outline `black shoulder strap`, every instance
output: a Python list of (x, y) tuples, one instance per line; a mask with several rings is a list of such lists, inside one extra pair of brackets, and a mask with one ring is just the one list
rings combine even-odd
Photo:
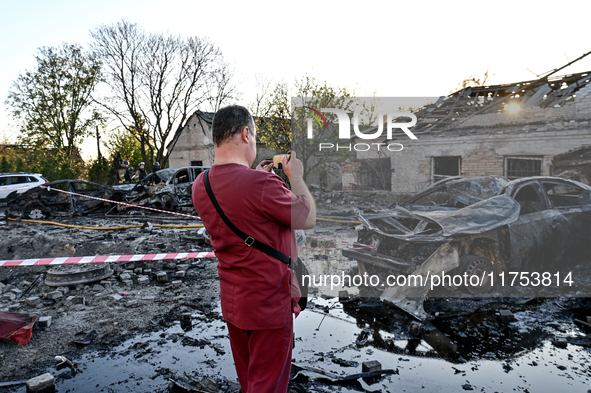
[(212, 191), (209, 180), (209, 170), (204, 173), (204, 184), (208, 195), (213, 205), (224, 222), (234, 233), (242, 239), (247, 246), (252, 247), (285, 263), (291, 267), (291, 259), (289, 256), (282, 253), (270, 246), (257, 240), (243, 232), (231, 223), (220, 207)]

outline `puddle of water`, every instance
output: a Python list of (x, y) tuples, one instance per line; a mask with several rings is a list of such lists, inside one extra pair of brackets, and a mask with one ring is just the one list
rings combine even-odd
[[(511, 336), (519, 329), (525, 329), (522, 322), (531, 323), (532, 316), (525, 318), (517, 313), (518, 323), (498, 339), (498, 351), (492, 351), (487, 354), (492, 360), (486, 360), (481, 357), (464, 363), (454, 363), (440, 357), (432, 346), (422, 340), (414, 349), (414, 355), (408, 354), (413, 341), (411, 336), (394, 328), (395, 333), (379, 332), (381, 339), (389, 344), (387, 350), (382, 349), (383, 343), (371, 339), (372, 333), (363, 347), (350, 344), (365, 340), (364, 333), (369, 328), (358, 326), (356, 319), (343, 312), (342, 305), (336, 304), (329, 313), (336, 318), (326, 317), (316, 312), (305, 312), (295, 321), (296, 334), (302, 339), (297, 341), (294, 356), (296, 361), (342, 374), (352, 374), (361, 372), (361, 362), (378, 359), (384, 369), (398, 369), (399, 374), (386, 376), (374, 385), (367, 386), (366, 390), (379, 389), (386, 392), (415, 391), (424, 388), (429, 391), (457, 392), (469, 387), (476, 391), (492, 392), (515, 391), (545, 392), (549, 391), (584, 392), (589, 388), (591, 376), (591, 352), (587, 349), (570, 345), (565, 349), (555, 348), (548, 339), (532, 342), (540, 336), (538, 327), (526, 328), (528, 334), (526, 342), (529, 346), (520, 346), (524, 343)], [(331, 356), (359, 362), (358, 368), (344, 368), (332, 362)], [(314, 301), (324, 306), (334, 304), (335, 300), (325, 301), (319, 299)], [(513, 347), (513, 355), (509, 354), (505, 347)], [(574, 334), (565, 330), (564, 335)], [(486, 336), (479, 341), (488, 340)], [(320, 329), (315, 331), (320, 323)]]
[[(455, 331), (448, 333), (448, 338), (458, 344), (465, 362), (457, 358), (444, 358), (430, 343), (413, 338), (401, 319), (379, 304), (367, 304), (369, 312), (364, 314), (363, 307), (354, 306), (350, 311), (335, 299), (314, 298), (309, 310), (304, 311), (295, 322), (296, 342), (293, 357), (297, 364), (313, 366), (342, 375), (361, 373), (362, 361), (378, 360), (383, 369), (397, 369), (397, 374), (385, 376), (374, 381), (359, 380), (358, 384), (344, 386), (319, 384), (308, 389), (317, 392), (353, 392), (358, 391), (413, 392), (423, 388), (427, 391), (456, 392), (469, 388), (484, 392), (544, 392), (548, 391), (585, 392), (591, 384), (591, 354), (589, 349), (569, 345), (566, 350), (555, 347), (548, 341), (555, 336), (556, 331), (543, 326), (551, 323), (558, 326), (564, 336), (577, 335), (572, 326), (553, 319), (552, 315), (542, 318), (548, 312), (543, 305), (535, 310), (514, 313), (519, 321), (500, 329), (494, 329), (495, 320), (490, 313), (454, 318)], [(156, 332), (138, 335), (109, 350), (88, 352), (78, 359), (80, 373), (71, 379), (58, 379), (56, 385), (58, 392), (168, 392), (171, 386), (168, 377), (185, 374), (201, 377), (236, 379), (225, 322), (218, 320), (202, 321), (195, 312), (193, 316), (193, 329), (185, 333), (179, 323)], [(480, 346), (461, 341), (463, 335), (474, 334), (476, 327), (488, 326), (497, 336), (492, 340), (488, 337), (479, 338), (476, 342), (491, 341)], [(334, 362), (340, 360), (358, 362), (352, 367), (344, 367)], [(54, 369), (47, 369), (53, 376), (60, 373)], [(26, 392), (23, 386), (11, 392)], [(328, 317), (323, 311), (330, 308)]]

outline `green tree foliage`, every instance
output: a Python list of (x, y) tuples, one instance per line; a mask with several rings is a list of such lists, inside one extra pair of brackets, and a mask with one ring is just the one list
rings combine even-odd
[[(316, 127), (313, 139), (307, 139), (307, 121), (304, 106), (315, 108), (336, 108), (347, 110), (352, 106), (351, 94), (346, 88), (332, 87), (325, 82), (320, 84), (312, 77), (306, 75), (300, 79), (295, 81), (293, 87), (293, 96), (299, 98), (297, 104), (292, 108), (288, 85), (283, 83), (277, 84), (270, 94), (259, 93), (253, 111), (260, 140), (272, 148), (280, 151), (295, 150), (304, 167), (304, 180), (311, 174), (329, 170), (335, 158), (335, 154), (329, 155), (318, 154), (318, 143), (325, 141), (335, 142), (338, 132), (335, 127)], [(328, 123), (338, 125), (336, 115), (326, 113), (325, 117)]]
[(163, 167), (167, 164), (169, 151), (176, 143), (188, 118), (201, 106), (207, 106), (214, 112), (228, 99), (233, 95), (234, 88), (231, 83), (232, 73), (217, 47), (206, 39), (198, 37), (184, 38), (167, 34), (147, 34), (136, 24), (123, 20), (112, 25), (103, 25), (92, 31), (93, 47), (104, 63), (105, 71), (105, 80), (109, 88), (109, 95), (100, 102), (120, 123), (123, 127), (140, 145), (142, 160), (146, 162), (159, 161)]
[(2, 156), (1, 160), (0, 161), (0, 173), (7, 173), (12, 172), (12, 165), (10, 161), (8, 160), (6, 156)]
[[(143, 157), (140, 142), (131, 134), (124, 130), (116, 130), (110, 134), (107, 143), (107, 147), (110, 153), (111, 159), (114, 160), (114, 164), (117, 168), (123, 160), (128, 160), (130, 164), (133, 168), (137, 169), (139, 162), (143, 161), (145, 162)], [(152, 162), (149, 161), (145, 164), (147, 168), (151, 166)]]
[(89, 133), (92, 127), (101, 120), (100, 114), (92, 105), (92, 93), (100, 78), (100, 62), (94, 54), (83, 52), (81, 46), (64, 44), (60, 47), (41, 47), (36, 55), (37, 67), (33, 70), (27, 70), (14, 81), (6, 102), (10, 106), (13, 117), (20, 122), (21, 133), (19, 138), (22, 145), (33, 147), (43, 147), (65, 151), (67, 156), (72, 156), (77, 153), (77, 146)]
[(101, 156), (90, 163), (88, 170), (88, 180), (102, 184), (110, 185), (115, 184), (116, 174), (116, 168), (112, 165), (109, 162), (105, 157)]
[(69, 156), (64, 150), (50, 150), (36, 151), (27, 155), (31, 158), (27, 167), (23, 171), (38, 173), (42, 174), (47, 180), (51, 181), (65, 179), (78, 179), (86, 177), (86, 168), (81, 158), (77, 155)]

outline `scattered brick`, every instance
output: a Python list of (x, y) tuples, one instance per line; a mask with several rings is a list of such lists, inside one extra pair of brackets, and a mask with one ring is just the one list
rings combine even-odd
[(63, 297), (63, 293), (60, 291), (54, 291), (47, 294), (47, 296), (48, 299), (56, 300), (57, 299)]
[(180, 280), (175, 280), (177, 281), (172, 281), (172, 288), (180, 288), (182, 284), (182, 281)]
[(516, 321), (516, 319), (512, 313), (508, 310), (500, 310), (499, 313), (501, 322), (507, 323)]
[(38, 297), (31, 297), (26, 299), (26, 304), (29, 306), (33, 306), (33, 307), (39, 304), (40, 302), (40, 298)]
[(160, 273), (156, 273), (156, 278), (158, 282), (167, 282), (168, 280), (168, 276), (166, 272), (158, 272)]
[(50, 373), (46, 373), (33, 378), (26, 381), (26, 393), (39, 393), (44, 392), (51, 391), (55, 390), (55, 379)]
[(46, 328), (50, 326), (52, 322), (52, 317), (50, 316), (43, 316), (38, 319), (38, 323), (39, 327), (44, 328)]
[(166, 265), (167, 268), (170, 269), (176, 269), (177, 265), (177, 263), (175, 262), (167, 262)]
[(348, 291), (344, 290), (338, 292), (339, 301), (347, 300), (349, 299), (349, 295)]
[(379, 370), (383, 369), (382, 368), (382, 366), (380, 362), (375, 360), (371, 360), (373, 361), (367, 361), (362, 363), (362, 372), (369, 372)]

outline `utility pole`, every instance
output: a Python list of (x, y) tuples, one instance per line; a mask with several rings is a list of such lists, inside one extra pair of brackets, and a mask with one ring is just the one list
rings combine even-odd
[(96, 134), (97, 146), (98, 160), (100, 163), (101, 159), (100, 144), (99, 127), (100, 126), (96, 125)]

